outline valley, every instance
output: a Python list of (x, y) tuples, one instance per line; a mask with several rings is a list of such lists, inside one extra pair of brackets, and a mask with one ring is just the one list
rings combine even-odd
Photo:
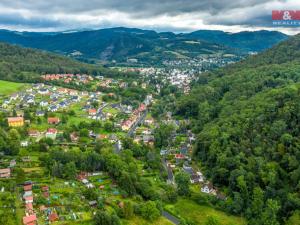
[[(170, 118), (163, 122), (168, 130), (174, 133), (169, 146), (170, 150), (156, 151), (154, 140), (166, 136), (165, 132), (160, 133), (160, 123), (152, 117), (151, 108), (158, 93), (149, 83), (139, 83), (135, 81), (115, 79), (77, 74), (51, 74), (40, 77), (47, 83), (25, 84), (3, 82), (17, 88), (8, 90), (1, 89), (1, 122), (13, 139), (0, 147), (4, 151), (1, 157), (1, 174), (0, 187), (1, 207), (8, 212), (1, 220), (9, 224), (22, 224), (21, 221), (35, 221), (39, 224), (92, 224), (93, 212), (100, 208), (105, 209), (121, 217), (123, 224), (174, 224), (160, 214), (160, 210), (165, 210), (174, 215), (178, 221), (193, 221), (197, 224), (205, 224), (207, 220), (229, 221), (223, 224), (229, 225), (234, 218), (218, 210), (212, 210), (209, 202), (204, 204), (200, 214), (201, 220), (197, 217), (176, 211), (178, 206), (199, 207), (196, 199), (205, 199), (208, 194), (202, 192), (204, 178), (201, 172), (191, 181), (188, 176), (197, 173), (187, 164), (191, 157), (191, 144), (194, 138), (184, 131), (172, 126), (182, 122)], [(176, 178), (168, 186), (165, 178), (168, 168), (187, 179), (182, 185), (191, 185), (189, 193), (193, 196), (191, 200), (188, 196), (179, 198), (184, 204), (176, 205), (177, 195), (173, 188)], [(141, 91), (143, 96), (131, 96), (127, 93), (132, 87)], [(64, 85), (72, 85), (73, 89), (57, 86), (60, 82)], [(167, 159), (167, 168), (162, 167), (161, 159)], [(148, 111), (144, 119), (139, 120), (144, 110)], [(141, 207), (141, 212), (136, 211), (135, 207)], [(76, 90), (84, 86), (85, 91)], [(132, 169), (135, 175), (128, 174)], [(237, 224), (244, 224), (243, 219)], [(186, 172), (182, 175), (181, 168)], [(140, 122), (135, 126), (135, 120)], [(10, 174), (4, 174), (7, 169)], [(129, 137), (129, 130), (133, 133)], [(131, 131), (131, 126), (136, 128)]]
[(110, 225), (172, 225), (244, 225), (248, 224), (267, 225), (297, 225), (299, 214), (299, 111), (300, 75), (299, 35), (290, 37), (279, 32), (264, 31), (242, 32), (231, 34), (219, 31), (198, 31), (183, 34), (126, 28), (107, 29), (73, 32), (16, 32), (1, 30), (0, 40), (8, 42), (0, 45), (0, 224), (11, 225), (57, 224)]

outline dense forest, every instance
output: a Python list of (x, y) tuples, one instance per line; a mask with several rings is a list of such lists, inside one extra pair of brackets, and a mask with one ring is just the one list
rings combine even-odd
[[(110, 62), (115, 59), (118, 62), (126, 63), (128, 59), (133, 58), (147, 65), (160, 64), (165, 60), (170, 60), (194, 58), (203, 55), (211, 55), (224, 53), (237, 54), (239, 55), (241, 50), (226, 47), (221, 43), (220, 45), (206, 40), (197, 41), (196, 39), (186, 37), (183, 35), (179, 35), (169, 32), (158, 33), (151, 30), (145, 30), (133, 28), (126, 28), (121, 27), (117, 28), (112, 28), (97, 30), (67, 33), (55, 33), (23, 32), (23, 33), (4, 30), (0, 31), (0, 41), (20, 45), (26, 47), (41, 49), (65, 55), (69, 55), (81, 60), (93, 63), (100, 62)], [(73, 55), (74, 52), (78, 54)]]
[(55, 54), (32, 49), (27, 48), (23, 48), (16, 46), (3, 43), (0, 43), (0, 79), (5, 80), (24, 82), (33, 81), (37, 80), (41, 74), (50, 73), (85, 73), (93, 75), (101, 75), (113, 77), (119, 76), (123, 76), (124, 74), (117, 71), (104, 68), (101, 66), (92, 65), (79, 62), (71, 59), (67, 57), (61, 56)]
[(252, 56), (241, 62), (222, 69), (201, 75), (193, 90), (189, 95), (181, 97), (176, 103), (176, 116), (188, 118), (192, 121), (194, 131), (197, 135), (197, 143), (194, 150), (194, 157), (207, 172), (207, 176), (212, 180), (213, 184), (223, 190), (229, 196), (223, 207), (230, 212), (246, 216), (250, 224), (262, 224), (267, 225), (284, 224), (290, 216), (294, 217), (300, 207), (300, 131), (299, 127), (300, 113), (300, 35), (297, 35), (256, 56)]

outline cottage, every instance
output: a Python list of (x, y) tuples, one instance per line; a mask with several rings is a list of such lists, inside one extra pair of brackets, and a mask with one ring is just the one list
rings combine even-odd
[(48, 111), (52, 112), (56, 112), (58, 109), (59, 108), (55, 105), (51, 105), (53, 106), (48, 107)]
[(209, 194), (213, 194), (216, 193), (216, 192), (212, 184), (210, 183), (209, 183), (205, 184), (205, 185), (201, 187), (201, 192)]
[(42, 107), (47, 107), (49, 103), (46, 101), (41, 101), (39, 105)]
[(38, 93), (42, 95), (46, 95), (49, 94), (49, 90), (46, 88), (42, 88), (38, 90)]
[(31, 215), (25, 216), (23, 218), (23, 224), (26, 225), (33, 225), (37, 224), (37, 218), (35, 214)]
[(56, 125), (59, 124), (60, 120), (59, 118), (55, 117), (49, 117), (48, 120), (48, 124)]
[(8, 119), (8, 123), (9, 127), (22, 127), (24, 124), (24, 118), (22, 117), (9, 117)]
[(97, 112), (97, 110), (95, 109), (89, 109), (88, 112), (90, 116), (95, 116)]
[(76, 102), (78, 102), (80, 100), (79, 96), (72, 96), (71, 99), (71, 101)]
[(49, 128), (46, 133), (46, 138), (49, 138), (55, 140), (56, 138), (57, 133), (58, 133), (57, 129), (53, 128)]
[(29, 143), (28, 141), (21, 141), (21, 144), (20, 142), (21, 147), (28, 147)]
[(37, 130), (30, 129), (32, 130), (28, 130), (27, 132), (30, 138), (31, 137), (37, 138), (40, 134), (41, 133)]
[(11, 172), (10, 168), (6, 168), (4, 169), (0, 169), (0, 178), (10, 178), (11, 174)]
[(27, 99), (27, 104), (35, 104), (35, 102), (34, 98), (31, 98), (31, 97)]

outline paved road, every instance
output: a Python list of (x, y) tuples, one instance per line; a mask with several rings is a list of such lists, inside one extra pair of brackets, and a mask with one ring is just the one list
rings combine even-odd
[(169, 220), (171, 222), (176, 225), (180, 224), (180, 220), (172, 215), (166, 211), (163, 211), (162, 214), (162, 216)]
[(142, 114), (135, 123), (130, 129), (127, 134), (129, 137), (132, 137), (136, 129), (140, 124), (144, 122), (145, 119), (147, 114), (147, 110), (142, 113)]
[(165, 158), (162, 158), (161, 160), (164, 167), (168, 174), (167, 183), (171, 184), (175, 184), (173, 172), (171, 168), (167, 166), (167, 162)]

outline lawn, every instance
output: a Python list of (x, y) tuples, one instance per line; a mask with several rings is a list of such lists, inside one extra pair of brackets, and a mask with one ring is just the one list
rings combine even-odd
[(165, 208), (170, 212), (175, 215), (181, 216), (183, 218), (191, 220), (196, 224), (199, 225), (205, 225), (209, 217), (213, 217), (216, 218), (221, 225), (244, 225), (247, 223), (246, 222), (243, 218), (230, 215), (227, 215), (227, 214), (223, 212), (206, 205), (200, 205), (191, 200), (184, 199), (180, 199), (173, 205), (166, 205)]
[(0, 94), (3, 95), (8, 95), (18, 91), (23, 87), (24, 87), (25, 84), (21, 83), (17, 83), (13, 82), (5, 81), (0, 80)]
[(162, 217), (159, 218), (159, 219), (152, 222), (147, 221), (140, 217), (136, 216), (133, 218), (129, 220), (131, 221), (127, 220), (123, 220), (123, 224), (126, 225), (171, 225), (174, 224), (170, 222), (166, 219)]

